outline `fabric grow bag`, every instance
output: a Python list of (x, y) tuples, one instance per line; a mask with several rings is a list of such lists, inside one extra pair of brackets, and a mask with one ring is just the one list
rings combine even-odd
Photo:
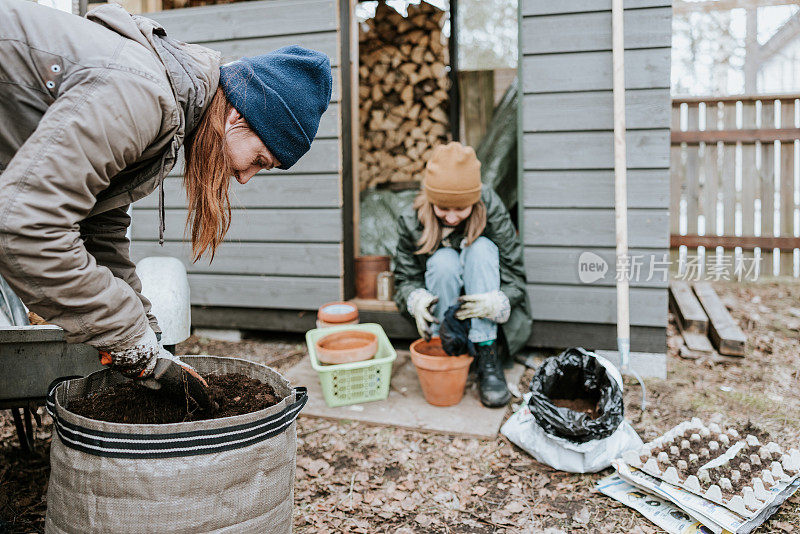
[[(624, 409), (621, 380), (611, 376), (608, 368), (602, 364), (597, 356), (580, 348), (570, 348), (558, 355), (547, 359), (537, 370), (531, 384), (530, 410), (537, 422), (546, 433), (578, 443), (606, 438), (615, 432), (624, 419)], [(586, 414), (555, 406), (549, 399), (554, 398), (572, 399), (593, 395), (599, 395), (598, 408), (601, 415), (596, 419), (592, 419)]]
[(296, 417), (307, 401), (306, 388), (293, 388), (276, 372), (266, 366), (239, 359), (208, 356), (184, 356), (184, 360), (202, 373), (239, 373), (268, 383), (283, 400), (274, 406), (245, 415), (196, 422), (136, 425), (103, 422), (86, 418), (68, 411), (65, 407), (70, 399), (83, 397), (128, 380), (111, 370), (102, 370), (84, 378), (65, 381), (51, 389), (47, 402), (55, 427), (51, 448), (51, 472), (47, 496), (46, 532), (55, 534), (100, 533), (193, 533), (220, 532), (291, 533), (296, 451)]

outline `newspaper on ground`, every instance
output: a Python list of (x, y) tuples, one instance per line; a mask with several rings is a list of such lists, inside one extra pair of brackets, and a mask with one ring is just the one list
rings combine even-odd
[[(713, 532), (715, 531), (670, 501), (646, 492), (615, 474), (601, 479), (597, 484), (598, 491), (636, 510), (659, 527), (669, 534), (696, 534)], [(722, 530), (719, 534), (731, 534), (730, 532)]]
[(621, 479), (646, 493), (671, 503), (702, 524), (705, 529), (696, 531), (717, 534), (748, 534), (764, 522), (792, 495), (800, 488), (800, 479), (782, 483), (774, 494), (773, 500), (754, 517), (745, 518), (723, 506), (710, 501), (700, 496), (652, 476), (640, 470), (629, 466), (619, 459), (611, 462)]

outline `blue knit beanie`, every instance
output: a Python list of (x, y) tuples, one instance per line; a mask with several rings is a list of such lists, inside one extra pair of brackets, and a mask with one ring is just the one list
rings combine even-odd
[(279, 160), (281, 169), (289, 169), (308, 151), (317, 132), (321, 116), (326, 110), (331, 99), (332, 83), (330, 60), (325, 54), (295, 45), (290, 45), (261, 56), (245, 57), (220, 67), (220, 83), (228, 100), (245, 119), (269, 150)]

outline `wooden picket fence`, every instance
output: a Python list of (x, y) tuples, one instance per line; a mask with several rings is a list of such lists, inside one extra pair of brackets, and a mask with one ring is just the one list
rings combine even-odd
[(751, 278), (775, 275), (797, 276), (797, 251), (800, 247), (798, 235), (798, 152), (800, 136), (797, 113), (800, 95), (754, 95), (747, 96), (674, 98), (672, 102), (670, 229), (673, 265), (685, 276), (699, 278)]

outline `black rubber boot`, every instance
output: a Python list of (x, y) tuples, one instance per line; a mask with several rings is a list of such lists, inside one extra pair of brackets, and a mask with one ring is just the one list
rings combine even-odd
[(499, 359), (496, 341), (490, 345), (480, 345), (476, 346), (477, 354), (477, 365), (479, 381), (480, 400), (485, 406), (493, 408), (505, 406), (511, 400), (511, 394), (507, 386), (502, 365)]

